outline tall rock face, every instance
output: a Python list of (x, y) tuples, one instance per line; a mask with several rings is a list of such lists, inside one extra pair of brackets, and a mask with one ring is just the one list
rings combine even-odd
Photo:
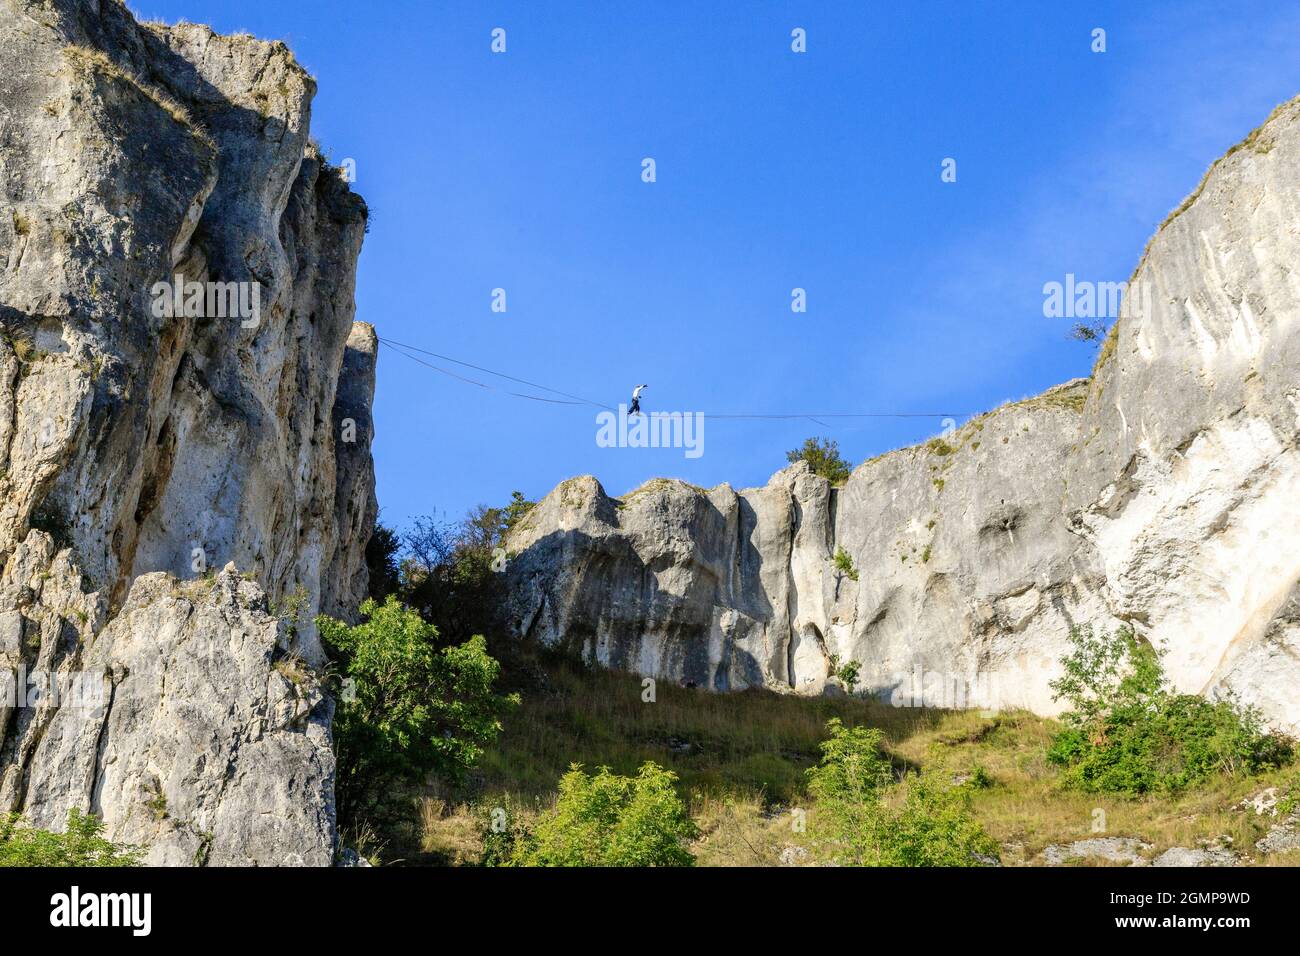
[(717, 689), (763, 686), (815, 693), (834, 686), (833, 661), (861, 661), (859, 687), (902, 705), (1057, 708), (1049, 690), (1074, 625), (1130, 626), (1164, 652), (1170, 678), (1183, 691), (1234, 695), (1261, 708), (1274, 726), (1300, 730), (1300, 187), (1300, 102), (1298, 98), (1279, 108), (1260, 129), (1219, 161), (1149, 243), (1093, 375), (981, 416), (950, 435), (861, 464), (839, 489), (795, 464), (757, 490), (703, 489), (660, 479), (615, 500), (591, 477), (568, 480), (545, 498), (507, 540), (510, 623), (520, 637), (567, 647), (600, 664)]
[[(0, 0), (0, 337), (0, 672), (101, 682), (99, 701), (52, 694), (0, 703), (0, 812), (18, 810), (42, 825), (57, 826), (73, 806), (103, 815), (111, 838), (147, 845), (151, 863), (330, 863), (334, 842), (331, 704), (313, 675), (323, 656), (311, 619), (313, 612), (349, 615), (366, 588), (364, 550), (375, 512), (370, 411), (376, 351), (373, 328), (353, 321), (355, 272), (367, 210), (307, 137), (314, 82), (283, 44), (215, 34), (205, 26), (138, 24), (118, 0)], [(196, 302), (160, 291), (178, 279), (206, 290)]]

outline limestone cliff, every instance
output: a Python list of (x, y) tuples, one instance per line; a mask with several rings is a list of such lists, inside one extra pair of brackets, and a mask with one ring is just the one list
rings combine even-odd
[[(831, 657), (863, 662), (860, 687), (903, 704), (1018, 706), (1052, 712), (1050, 689), (1072, 625), (1127, 623), (1165, 652), (1169, 674), (1184, 691), (1237, 694), (1284, 728), (1300, 729), (1300, 340), (1300, 99), (1289, 102), (1211, 168), (1204, 181), (1150, 241), (1094, 375), (974, 419), (955, 434), (863, 463), (839, 489), (797, 465), (783, 470), (761, 489), (703, 489), (659, 479), (620, 499), (609, 498), (593, 477), (568, 480), (549, 495), (507, 541), (510, 620), (518, 636), (566, 646), (601, 664), (722, 690), (757, 685), (820, 693), (828, 684)], [(835, 566), (839, 548), (851, 557), (857, 578)]]
[[(0, 347), (0, 670), (99, 676), (107, 690), (100, 705), (73, 706), (51, 697), (0, 706), (0, 812), (18, 809), (43, 825), (57, 825), (71, 806), (102, 813), (112, 838), (147, 844), (152, 863), (330, 863), (334, 839), (330, 705), (311, 673), (323, 658), (309, 613), (348, 614), (365, 590), (364, 546), (375, 514), (370, 414), (376, 347), (373, 329), (353, 321), (355, 268), (367, 210), (307, 137), (315, 83), (283, 44), (215, 34), (203, 25), (138, 25), (118, 0), (0, 0)], [(160, 315), (158, 283), (189, 282), (253, 293), (254, 311), (181, 310)], [(297, 627), (271, 612), (295, 600), (308, 611)]]

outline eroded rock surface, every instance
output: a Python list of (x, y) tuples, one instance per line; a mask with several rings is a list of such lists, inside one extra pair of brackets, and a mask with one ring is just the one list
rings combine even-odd
[(1150, 864), (1155, 867), (1230, 867), (1239, 865), (1238, 857), (1230, 850), (1220, 847), (1204, 847), (1198, 848), (1172, 847), (1155, 857)]
[(1152, 849), (1151, 845), (1135, 838), (1127, 837), (1100, 837), (1080, 840), (1069, 843), (1048, 845), (1039, 857), (1043, 865), (1052, 866), (1069, 865), (1072, 861), (1097, 860), (1123, 865), (1140, 866), (1150, 865), (1145, 855)]
[[(324, 658), (310, 618), (317, 611), (347, 616), (365, 590), (364, 549), (375, 511), (370, 442), (376, 340), (371, 328), (353, 321), (355, 267), (365, 227), (366, 208), (308, 139), (313, 81), (283, 44), (215, 34), (203, 25), (139, 25), (117, 0), (0, 0), (0, 334), (0, 668), (92, 673), (108, 680), (112, 693), (103, 708), (0, 707), (0, 807), (54, 826), (72, 805), (102, 813), (111, 838), (147, 844), (152, 862), (328, 863), (333, 855), (332, 758), (329, 741), (330, 702), (315, 688), (310, 669)], [(257, 284), (258, 315), (160, 317), (154, 288), (178, 275), (189, 282)], [(274, 611), (288, 602), (302, 604), (302, 623), (289, 628)]]
[[(1166, 652), (1166, 668), (1179, 690), (1212, 694), (1234, 692), (1282, 728), (1300, 729), (1300, 394), (1300, 228), (1300, 100), (1292, 100), (1212, 168), (1199, 188), (1155, 235), (1138, 265), (1116, 329), (1102, 351), (1095, 374), (979, 417), (946, 437), (861, 464), (842, 488), (834, 488), (800, 464), (779, 472), (761, 489), (704, 488), (659, 479), (617, 500), (589, 476), (564, 482), (540, 503), (507, 541), (510, 622), (518, 636), (565, 647), (604, 665), (724, 690), (757, 685), (818, 694), (831, 685), (832, 660), (862, 662), (859, 687), (903, 705), (1057, 708), (1049, 691), (1073, 625), (1130, 626)], [(835, 566), (839, 549), (850, 556), (857, 579)]]

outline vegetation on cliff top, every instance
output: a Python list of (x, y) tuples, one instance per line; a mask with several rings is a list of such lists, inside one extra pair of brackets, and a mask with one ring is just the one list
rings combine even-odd
[(841, 454), (836, 440), (813, 437), (806, 439), (802, 447), (787, 452), (786, 458), (791, 464), (801, 461), (806, 462), (814, 473), (828, 480), (833, 485), (840, 485), (847, 481), (851, 473), (851, 467)]

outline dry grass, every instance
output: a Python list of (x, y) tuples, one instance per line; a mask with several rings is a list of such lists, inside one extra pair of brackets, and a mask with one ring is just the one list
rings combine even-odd
[(641, 677), (551, 661), (546, 665), (548, 688), (523, 690), (522, 708), (508, 719), (498, 746), (480, 764), (480, 783), (483, 791), (506, 791), (525, 799), (551, 794), (560, 775), (575, 761), (590, 767), (608, 766), (617, 773), (630, 774), (649, 759), (678, 773), (685, 792), (697, 791), (712, 796), (762, 796), (767, 803), (786, 803), (804, 794), (804, 770), (817, 760), (827, 721), (836, 716), (850, 724), (870, 723), (902, 738), (938, 720), (940, 712), (900, 709), (862, 698), (802, 698), (759, 690), (720, 694), (657, 682), (655, 703), (643, 702)]
[(1190, 207), (1202, 194), (1213, 172), (1222, 164), (1239, 151), (1247, 149), (1264, 156), (1271, 152), (1275, 144), (1273, 140), (1265, 137), (1265, 128), (1287, 108), (1296, 103), (1300, 98), (1294, 98), (1276, 106), (1263, 123), (1252, 131), (1242, 140), (1230, 147), (1227, 152), (1212, 163), (1194, 190), (1173, 210), (1165, 218), (1157, 229), (1157, 235), (1171, 222)]
[(477, 865), (483, 851), (481, 831), (486, 821), (486, 814), (477, 812), (478, 808), (465, 804), (450, 807), (445, 801), (432, 797), (425, 797), (419, 803), (421, 861), (438, 865), (458, 866)]
[(1097, 376), (1114, 355), (1118, 343), (1120, 320), (1117, 318), (1108, 331), (1100, 349), (1092, 370), (1093, 381), (1097, 381)]
[(1261, 861), (1260, 865), (1270, 867), (1300, 867), (1300, 849), (1274, 854)]
[(295, 653), (290, 653), (276, 660), (272, 666), (275, 671), (299, 688), (307, 687), (317, 682), (305, 660)]
[(583, 667), (565, 660), (546, 660), (544, 686), (523, 686), (521, 708), (507, 718), (499, 743), (484, 756), (468, 786), (454, 792), (432, 787), (419, 803), (420, 833), (395, 854), (409, 861), (452, 864), (478, 861), (482, 849), (481, 834), (493, 807), (506, 808), (512, 819), (530, 819), (553, 805), (558, 778), (575, 762), (591, 769), (604, 765), (621, 774), (633, 774), (648, 759), (674, 771), (703, 836), (696, 850), (702, 863), (745, 865), (776, 862), (790, 836), (789, 807), (806, 801), (805, 770), (816, 762), (829, 718), (884, 727), (902, 739), (941, 719), (938, 711), (898, 709), (874, 701), (846, 698), (801, 698), (758, 690), (719, 694), (658, 681), (654, 703), (642, 702), (642, 678), (633, 675)]
[[(700, 866), (736, 866), (745, 867), (782, 865), (782, 855), (805, 847), (805, 834), (795, 829), (794, 808), (775, 810), (764, 806), (763, 801), (756, 797), (723, 799), (699, 796), (692, 803), (692, 815), (701, 833), (692, 849)], [(794, 863), (799, 857), (791, 857), (788, 862)]]
[[(992, 785), (976, 792), (974, 811), (989, 833), (1003, 845), (1015, 845), (1029, 862), (1049, 844), (1105, 836), (1131, 836), (1153, 845), (1152, 855), (1174, 846), (1193, 847), (1227, 836), (1239, 852), (1253, 852), (1254, 844), (1276, 820), (1233, 808), (1247, 797), (1269, 786), (1295, 784), (1295, 767), (1253, 778), (1222, 777), (1175, 797), (1155, 796), (1134, 799), (1063, 790), (1056, 769), (1046, 760), (1045, 753), (1058, 724), (1024, 712), (1012, 712), (985, 719), (974, 712), (948, 713), (936, 730), (919, 733), (895, 745), (895, 752), (910, 762), (955, 774), (968, 774), (978, 765), (992, 778)], [(1104, 821), (1104, 830), (1093, 830), (1098, 821)]]
[(171, 116), (177, 122), (186, 128), (189, 133), (215, 153), (217, 149), (216, 144), (206, 132), (198, 126), (189, 110), (174, 98), (156, 86), (126, 72), (101, 51), (74, 44), (63, 48), (63, 54), (70, 64), (87, 72), (96, 71), (106, 76), (129, 83), (148, 99)]
[[(976, 452), (982, 443), (981, 434), (989, 423), (1002, 414), (1017, 409), (1032, 411), (1043, 409), (1063, 409), (1078, 413), (1085, 408), (1092, 381), (1085, 378), (1072, 387), (1056, 386), (1043, 393), (1014, 401), (1008, 401), (988, 411), (976, 415), (952, 433), (912, 445), (887, 451), (866, 460), (854, 468), (855, 473), (859, 468), (880, 463), (898, 456), (925, 454), (947, 460), (938, 465), (931, 465), (931, 469), (946, 473), (953, 463), (954, 454), (967, 446)], [(941, 493), (946, 482), (941, 478), (932, 478), (932, 483)]]
[[(881, 728), (896, 768), (935, 770), (957, 782), (980, 769), (990, 782), (974, 792), (974, 814), (1002, 846), (1005, 865), (1032, 864), (1047, 845), (1102, 836), (1130, 836), (1151, 844), (1150, 856), (1173, 846), (1193, 847), (1225, 837), (1253, 862), (1300, 862), (1298, 854), (1259, 859), (1253, 846), (1276, 820), (1234, 807), (1269, 785), (1300, 796), (1300, 774), (1295, 767), (1256, 778), (1222, 778), (1177, 797), (1129, 798), (1093, 795), (1062, 789), (1058, 770), (1044, 756), (1059, 724), (1025, 712), (1007, 712), (989, 717), (974, 711), (949, 712), (893, 707), (866, 699), (804, 698), (759, 691), (719, 694), (658, 683), (655, 703), (643, 703), (641, 678), (547, 660), (544, 686), (522, 687), (523, 704), (508, 720), (500, 742), (484, 758), (469, 786), (458, 791), (432, 790), (420, 801), (418, 835), (387, 857), (434, 865), (474, 865), (482, 855), (482, 833), (495, 806), (506, 809), (511, 821), (529, 823), (554, 803), (556, 782), (573, 761), (630, 775), (647, 759), (674, 771), (701, 835), (692, 848), (701, 866), (761, 866), (806, 863), (807, 838), (794, 825), (794, 809), (816, 813), (805, 788), (805, 770), (816, 762), (829, 718)], [(1070, 865), (1109, 865), (1103, 861), (1081, 860)]]

